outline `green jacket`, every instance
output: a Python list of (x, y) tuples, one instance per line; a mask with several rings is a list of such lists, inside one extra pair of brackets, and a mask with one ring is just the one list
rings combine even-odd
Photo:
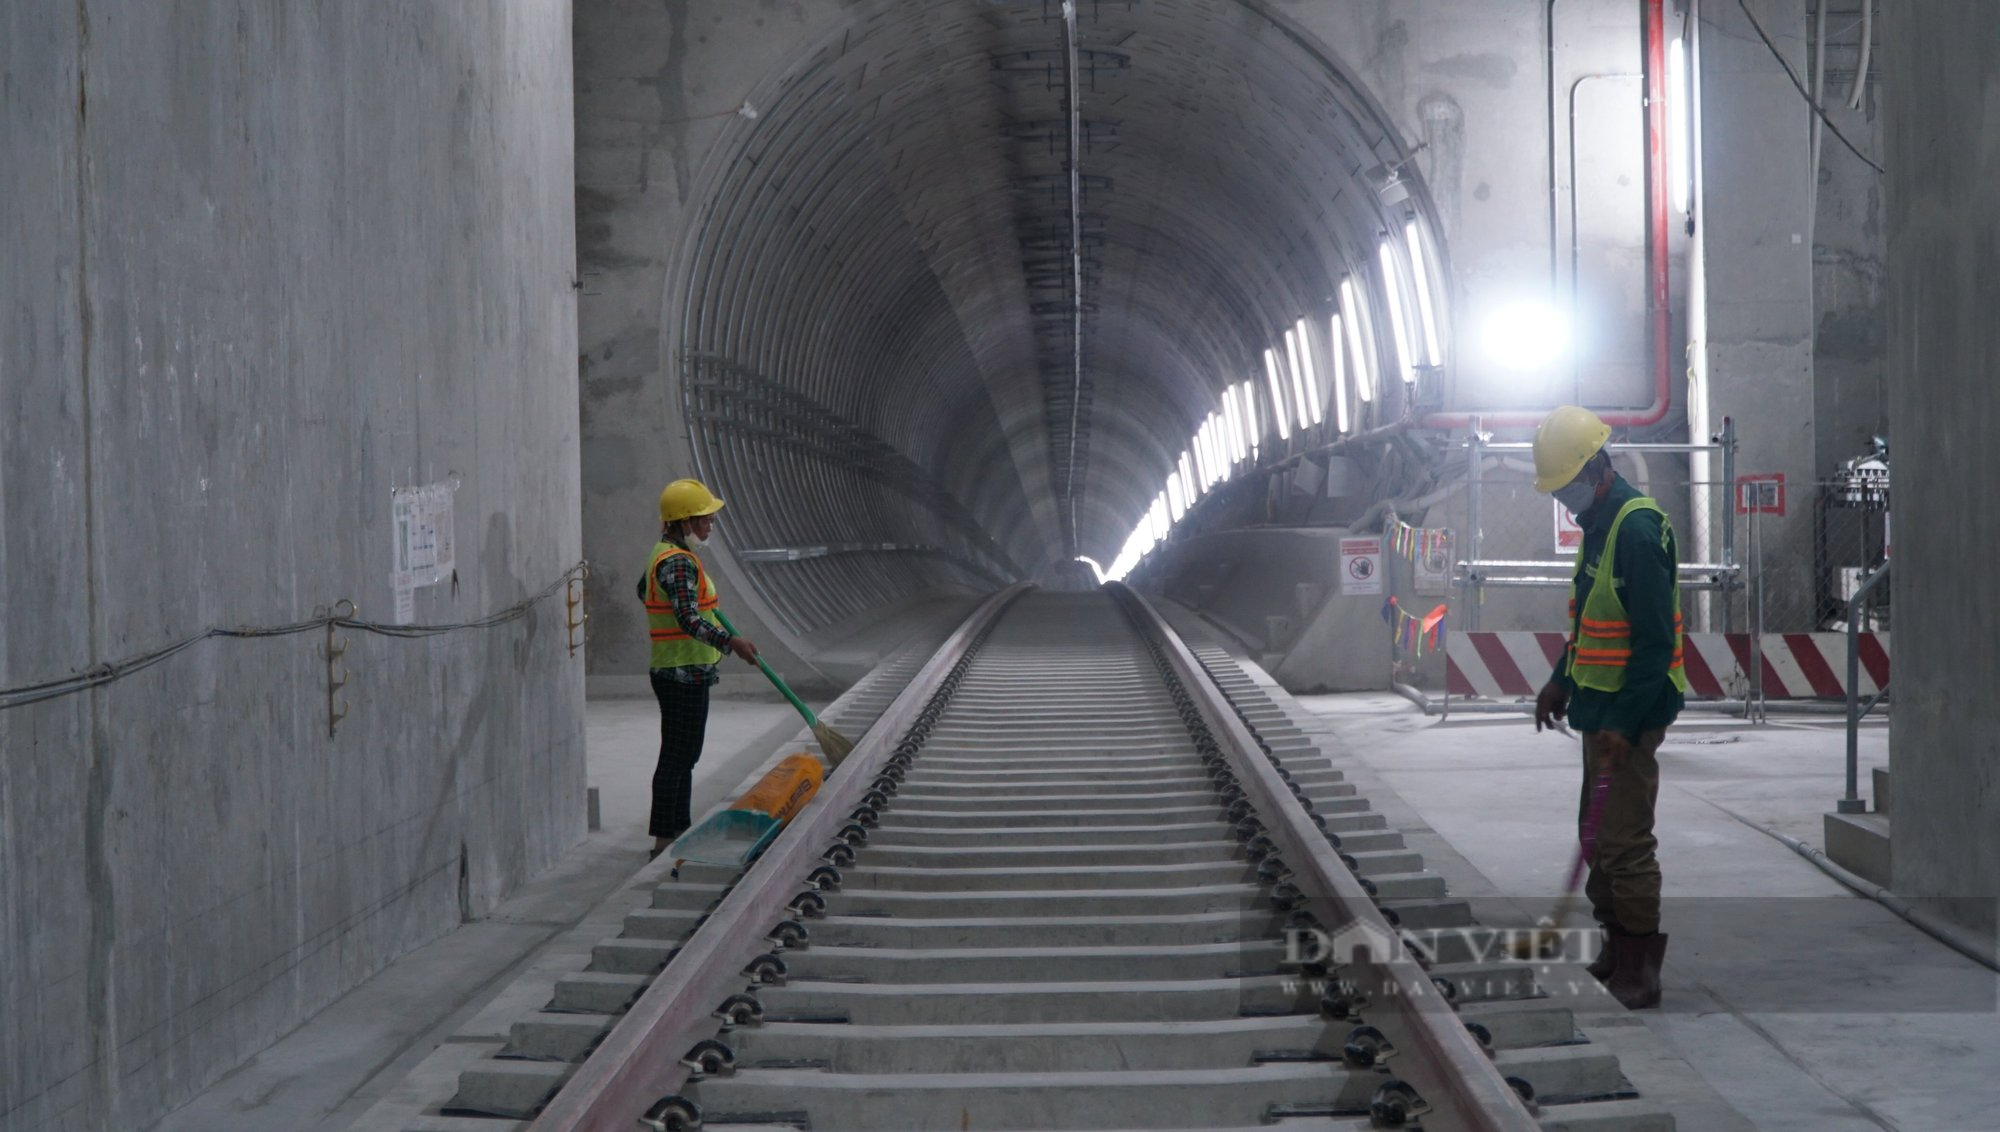
[[(1613, 694), (1576, 686), (1559, 663), (1550, 679), (1571, 691), (1568, 724), (1577, 731), (1615, 730), (1635, 742), (1641, 733), (1671, 726), (1684, 705), (1684, 697), (1667, 676), (1674, 648), (1673, 595), (1677, 581), (1677, 548), (1671, 532), (1664, 530), (1658, 513), (1643, 509), (1628, 516), (1620, 529), (1615, 561), (1615, 581), (1631, 622), (1632, 650), (1622, 688)], [(1585, 534), (1581, 563), (1597, 562), (1609, 530), (1623, 504), (1642, 495), (1619, 475), (1604, 498), (1577, 518)]]

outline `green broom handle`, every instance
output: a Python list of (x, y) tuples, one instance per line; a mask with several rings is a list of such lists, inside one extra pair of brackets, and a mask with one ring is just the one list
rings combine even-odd
[[(819, 727), (819, 721), (812, 709), (800, 698), (770, 666), (760, 654), (756, 659), (755, 663), (769, 680), (790, 702), (808, 723), (810, 727)], [(738, 635), (737, 631), (726, 615), (718, 608), (715, 615), (723, 628), (733, 636)]]

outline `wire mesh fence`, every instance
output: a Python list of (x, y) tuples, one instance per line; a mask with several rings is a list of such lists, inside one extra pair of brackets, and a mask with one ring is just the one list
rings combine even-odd
[[(1614, 452), (1619, 472), (1666, 511), (1676, 537), (1685, 624), (1689, 633), (1733, 634), (1738, 642), (1773, 640), (1776, 635), (1840, 632), (1853, 620), (1863, 632), (1887, 631), (1891, 614), (1886, 585), (1856, 600), (1869, 576), (1886, 561), (1891, 537), (1887, 490), (1857, 490), (1853, 477), (1787, 487), (1779, 477), (1735, 478), (1733, 452), (1720, 444), (1632, 446)], [(1461, 487), (1417, 514), (1391, 516), (1382, 547), (1387, 591), (1383, 613), (1397, 682), (1428, 691), (1445, 686), (1448, 634), (1467, 631), (1560, 634), (1568, 632), (1568, 591), (1582, 532), (1559, 503), (1532, 488), (1532, 464), (1497, 444), (1474, 454)], [(1756, 678), (1740, 691), (1758, 694)], [(1763, 664), (1743, 669), (1761, 674)]]

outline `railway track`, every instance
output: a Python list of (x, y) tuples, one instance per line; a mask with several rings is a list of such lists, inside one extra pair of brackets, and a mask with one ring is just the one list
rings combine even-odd
[(451, 1111), (482, 1120), (438, 1120), (426, 1128), (614, 1129), (915, 1130), (1359, 1128), (1672, 1130), (1672, 1118), (1634, 1096), (1614, 1057), (1582, 1041), (1569, 1008), (1543, 993), (1544, 966), (1506, 960), (1504, 935), (1481, 929), (1312, 739), (1219, 648), (1190, 647), (1134, 595), (1116, 588), (1103, 594), (996, 594), (916, 675), (809, 809), (743, 877), (690, 869), (600, 950), (592, 970), (562, 981), (549, 1008), (518, 1025), (507, 1052), (465, 1073)]

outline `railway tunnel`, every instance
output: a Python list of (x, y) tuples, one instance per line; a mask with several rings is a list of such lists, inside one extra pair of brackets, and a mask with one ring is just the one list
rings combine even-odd
[[(1980, 755), (1991, 618), (1961, 484), (1982, 482), (1990, 333), (1975, 305), (1993, 250), (1981, 98), (2000, 68), (1969, 9), (1885, 0), (397, 0), (369, 6), (25, 0), (0, 12), (0, 469), (0, 1130), (291, 1127), (395, 1132), (619, 1126), (1114, 1128), (1784, 1128), (1804, 1110), (1874, 1128), (1976, 1127), (1991, 1096), (1976, 1062), (2000, 1046), (1990, 974), (1999, 866)], [(1557, 404), (1587, 405), (1610, 425), (1613, 465), (1677, 531), (1690, 704), (1661, 753), (1660, 836), (1674, 933), (1664, 1012), (1626, 1012), (1579, 973), (1589, 947), (1519, 956), (1575, 853), (1576, 753), (1529, 726), (1529, 702), (1562, 649), (1575, 528), (1530, 482), (1533, 427)], [(727, 500), (702, 557), (733, 621), (856, 752), (755, 863), (646, 861), (641, 826), (658, 735), (638, 581), (662, 484), (690, 475)], [(786, 753), (820, 746), (754, 668), (726, 664), (715, 692), (694, 815), (720, 809)], [(1830, 1011), (1885, 1019), (1909, 1040), (1869, 1058), (1813, 1022)], [(1902, 553), (1891, 576), (1891, 438)]]
[[(1134, 532), (1251, 466), (1251, 449), (1320, 446), (1411, 413), (1415, 366), (1443, 373), (1446, 253), (1421, 172), (1373, 94), (1291, 20), (1249, 6), (1192, 4), (1045, 6), (1039, 4), (872, 7), (787, 29), (770, 73), (727, 93), (700, 71), (675, 77), (678, 107), (734, 102), (711, 126), (664, 122), (662, 128), (713, 138), (711, 154), (684, 182), (684, 227), (613, 236), (581, 253), (668, 264), (646, 404), (682, 411), (642, 447), (686, 443), (688, 464), (732, 486), (729, 558), (779, 632), (802, 640), (937, 587), (983, 588), (1020, 578), (1086, 579), (1079, 557), (1127, 571)], [(631, 415), (598, 413), (628, 396), (618, 358), (586, 354), (587, 448), (632, 446)], [(1392, 312), (1440, 353), (1404, 359), (1394, 346)], [(728, 17), (693, 8), (682, 26), (728, 36)], [(622, 202), (593, 196), (585, 210), (617, 232)], [(619, 373), (600, 395), (592, 372), (600, 362)]]

